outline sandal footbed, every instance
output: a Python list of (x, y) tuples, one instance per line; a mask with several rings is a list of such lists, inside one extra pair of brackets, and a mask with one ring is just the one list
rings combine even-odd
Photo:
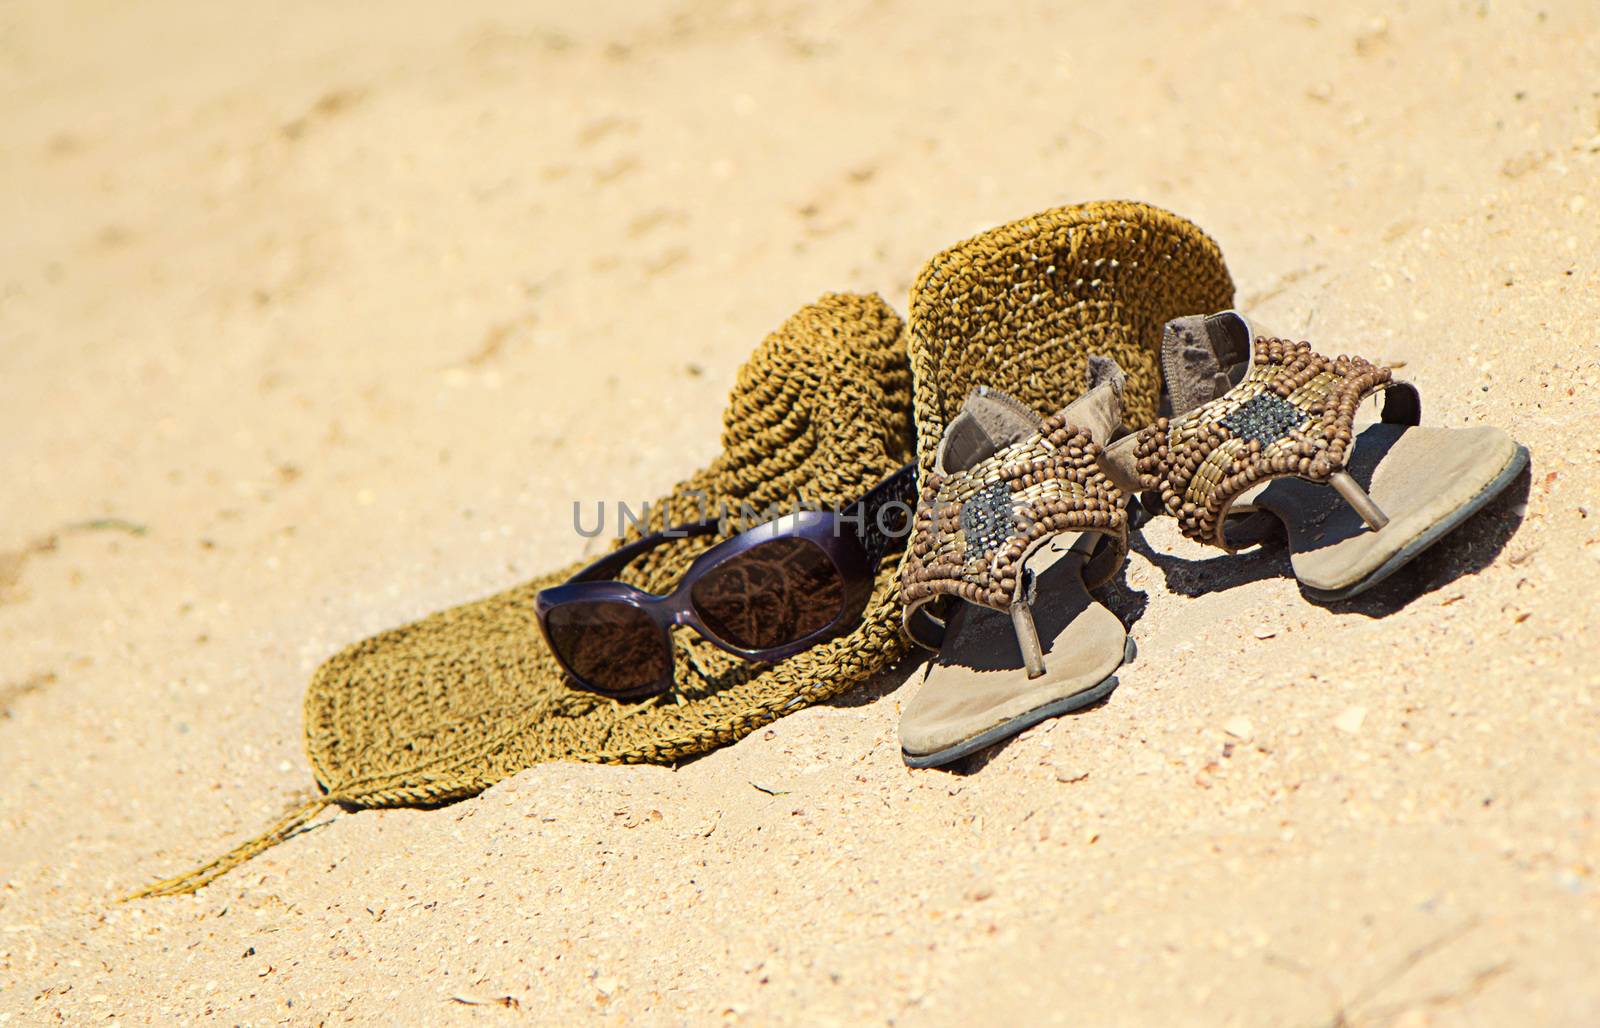
[(1113, 673), (1125, 662), (1127, 634), (1118, 617), (1090, 596), (1083, 580), (1084, 554), (1071, 548), (1080, 536), (1068, 533), (1044, 543), (1027, 562), (1036, 577), (1035, 623), (1045, 655), (1046, 674), (1029, 680), (1009, 614), (974, 604), (960, 604), (952, 613), (940, 653), (926, 668), (920, 687), (903, 712), (899, 732), (904, 757), (913, 767), (944, 763), (1004, 739), (1045, 718), (1097, 702), (1114, 687)]
[[(1091, 688), (1033, 709), (962, 742), (931, 754), (917, 755), (903, 751), (902, 756), (906, 765), (912, 768), (928, 768), (944, 766), (1013, 737), (1033, 726), (1051, 718), (1078, 711), (1099, 703), (1111, 694), (1119, 684), (1118, 678), (1113, 674)], [(1127, 643), (1131, 654), (1132, 639)]]
[(1386, 578), (1476, 512), (1510, 483), (1527, 463), (1527, 451), (1502, 430), (1488, 426), (1461, 428), (1402, 426), (1378, 423), (1361, 428), (1351, 448), (1347, 469), (1390, 520), (1382, 530), (1371, 530), (1333, 488), (1295, 478), (1274, 479), (1242, 495), (1231, 510), (1234, 514), (1264, 509), (1283, 521), (1287, 532), (1293, 572), (1312, 598), (1331, 599), (1352, 596)]

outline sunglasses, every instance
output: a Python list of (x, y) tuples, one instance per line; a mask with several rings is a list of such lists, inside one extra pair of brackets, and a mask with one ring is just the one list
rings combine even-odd
[(668, 542), (714, 534), (721, 523), (715, 519), (679, 526), (644, 537), (591, 564), (562, 585), (539, 591), (535, 612), (548, 645), (576, 687), (621, 699), (641, 698), (671, 690), (674, 680), (671, 629), (684, 625), (722, 649), (747, 661), (774, 662), (799, 653), (856, 625), (866, 605), (883, 555), (904, 542), (915, 497), (915, 466), (907, 465), (873, 488), (845, 512), (803, 510), (754, 527), (714, 546), (696, 559), (670, 594), (656, 595), (612, 579), (647, 551)]

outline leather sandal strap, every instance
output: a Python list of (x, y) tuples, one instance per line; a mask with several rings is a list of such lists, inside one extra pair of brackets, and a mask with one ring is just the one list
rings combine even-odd
[(1164, 326), (1161, 353), (1164, 391), (1169, 399), (1172, 417), (1181, 416), (1227, 393), (1234, 386), (1228, 375), (1235, 367), (1248, 364), (1257, 327), (1237, 311), (1229, 310), (1210, 315), (1197, 315), (1174, 319)]

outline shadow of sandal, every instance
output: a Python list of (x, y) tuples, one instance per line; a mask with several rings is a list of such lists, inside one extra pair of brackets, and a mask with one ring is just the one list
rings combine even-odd
[(1140, 532), (1130, 537), (1130, 549), (1144, 557), (1163, 573), (1168, 591), (1186, 597), (1198, 597), (1273, 578), (1293, 577), (1281, 527), (1260, 546), (1234, 554), (1225, 553), (1199, 560), (1191, 560), (1155, 550)]
[(1131, 634), (1134, 625), (1143, 617), (1149, 606), (1148, 593), (1134, 589), (1127, 580), (1127, 564), (1125, 560), (1114, 577), (1092, 591), (1094, 596), (1120, 619), (1125, 629)]

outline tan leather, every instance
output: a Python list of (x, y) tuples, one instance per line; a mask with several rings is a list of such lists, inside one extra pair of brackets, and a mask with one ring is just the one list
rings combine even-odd
[(968, 469), (1002, 448), (1023, 439), (1037, 431), (1043, 419), (1008, 396), (980, 388), (968, 397), (959, 413), (946, 428), (936, 459), (936, 471), (946, 473)]
[(1125, 377), (1115, 363), (1102, 358), (1091, 357), (1089, 373), (1090, 388), (1080, 397), (1063, 409), (1062, 413), (1070, 423), (1088, 432), (1097, 443), (1104, 447), (1122, 425), (1122, 402)]
[(1100, 462), (1101, 468), (1116, 486), (1126, 494), (1136, 496), (1144, 489), (1141, 479), (1136, 469), (1136, 449), (1139, 437), (1134, 433), (1123, 437), (1107, 447)]
[(1231, 376), (1235, 369), (1248, 362), (1255, 333), (1252, 324), (1238, 311), (1229, 310), (1210, 315), (1197, 315), (1174, 319), (1164, 326), (1161, 356), (1164, 389), (1173, 415), (1179, 415), (1202, 405), (1227, 392), (1237, 381)]
[[(936, 469), (941, 473), (960, 471), (971, 467), (1003, 447), (1019, 441), (1038, 430), (1043, 418), (1004, 394), (980, 388), (967, 397), (962, 409), (946, 428), (936, 459)], [(1070, 423), (1088, 432), (1094, 440), (1104, 446), (1121, 427), (1122, 401), (1125, 376), (1113, 361), (1091, 356), (1089, 370), (1089, 389), (1061, 411)]]

